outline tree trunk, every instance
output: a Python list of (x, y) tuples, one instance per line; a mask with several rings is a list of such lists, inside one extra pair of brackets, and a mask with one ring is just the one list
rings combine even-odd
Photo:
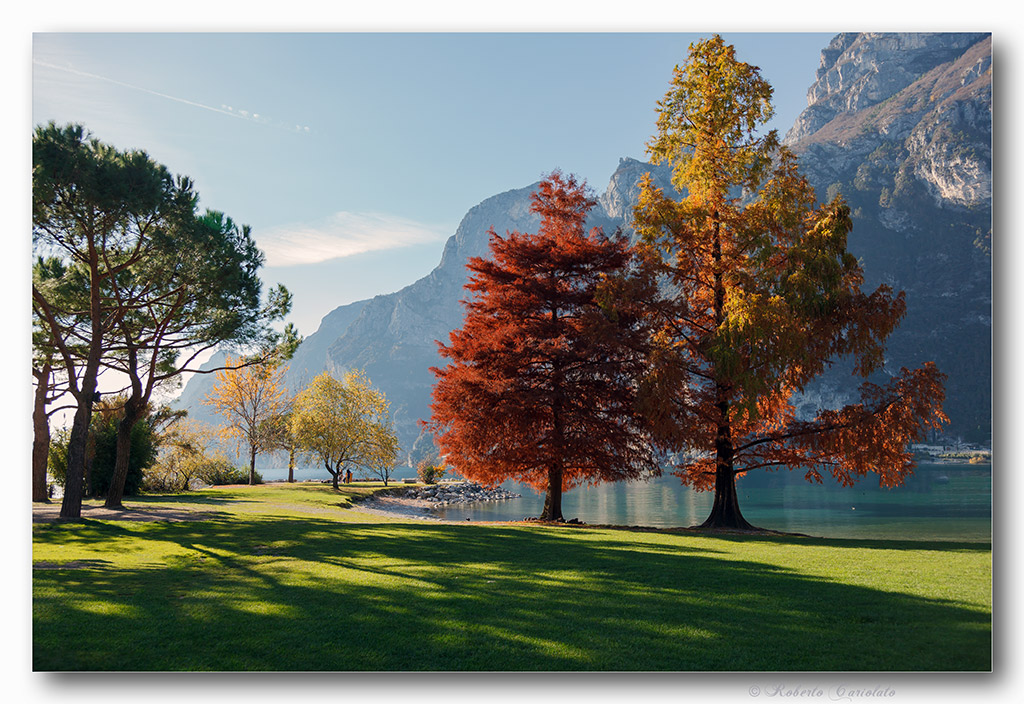
[(51, 368), (49, 364), (44, 364), (38, 374), (34, 373), (37, 379), (37, 386), (34, 400), (33, 417), (32, 481), (32, 502), (48, 502), (49, 498), (47, 490), (47, 470), (49, 446), (51, 439), (48, 418), (45, 411), (48, 386), (51, 374)]
[(731, 426), (729, 416), (729, 404), (725, 389), (720, 385), (717, 390), (718, 396), (719, 420), (716, 439), (716, 469), (715, 496), (711, 513), (707, 519), (701, 524), (700, 528), (721, 528), (751, 530), (757, 529), (744, 519), (739, 508), (733, 463), (734, 449), (731, 437)]
[(83, 483), (85, 471), (87, 438), (90, 420), (92, 403), (90, 391), (88, 400), (80, 401), (74, 417), (68, 445), (68, 458), (63, 499), (60, 514), (60, 518), (80, 518), (83, 493)]
[(289, 448), (288, 481), (290, 484), (295, 482), (294, 474), (295, 460), (295, 450), (294, 446)]
[(129, 470), (132, 430), (142, 416), (142, 412), (145, 407), (132, 399), (129, 399), (124, 408), (124, 417), (119, 421), (117, 429), (115, 464), (114, 471), (110, 481), (104, 505), (106, 509), (124, 510), (122, 503), (127, 476)]
[(249, 479), (249, 485), (255, 485), (255, 474), (256, 450), (254, 445), (250, 447)]
[(734, 473), (731, 468), (724, 472), (720, 466), (716, 471), (715, 497), (710, 516), (698, 527), (703, 528), (719, 528), (745, 530), (758, 530), (743, 517), (739, 507)]
[(548, 471), (548, 484), (546, 492), (544, 506), (540, 516), (540, 520), (551, 521), (560, 521), (564, 520), (562, 512), (562, 469), (560, 465), (552, 465)]
[(325, 462), (325, 466), (327, 470), (332, 477), (332, 485), (334, 490), (339, 490), (339, 478), (341, 474), (341, 470), (340, 467), (337, 471), (333, 470), (328, 462)]
[[(555, 456), (548, 468), (548, 480), (544, 506), (539, 520), (552, 521), (563, 521), (562, 504), (563, 465), (561, 459), (558, 455), (564, 445), (564, 433), (561, 410), (562, 406), (563, 382), (562, 367), (558, 359), (553, 359), (552, 363), (553, 367), (552, 392), (552, 433)], [(558, 310), (551, 310), (551, 319), (553, 326), (558, 324)]]
[(61, 518), (80, 518), (83, 493), (83, 485), (86, 469), (88, 436), (99, 364), (99, 351), (96, 350), (86, 366), (77, 400), (78, 404), (73, 420), (68, 447), (67, 473), (60, 515)]
[[(734, 448), (731, 435), (730, 388), (726, 382), (718, 380), (715, 387), (718, 414), (717, 431), (715, 441), (716, 465), (715, 497), (711, 513), (700, 528), (756, 529), (743, 518), (739, 508), (733, 464)], [(712, 215), (714, 222), (712, 252), (714, 267), (714, 297), (713, 302), (716, 331), (720, 330), (725, 321), (726, 290), (722, 270), (721, 225), (718, 210), (713, 210)]]
[[(69, 439), (67, 472), (64, 495), (60, 514), (61, 518), (80, 518), (83, 493), (83, 483), (86, 467), (86, 447), (103, 346), (103, 321), (99, 271), (99, 262), (90, 239), (89, 279), (90, 306), (89, 311), (91, 334), (89, 350), (76, 399), (77, 406)], [(73, 383), (74, 369), (68, 368), (69, 383)]]

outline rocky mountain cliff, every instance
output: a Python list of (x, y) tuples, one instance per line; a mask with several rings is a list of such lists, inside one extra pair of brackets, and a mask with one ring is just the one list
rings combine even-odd
[[(848, 246), (863, 262), (867, 287), (885, 283), (906, 292), (908, 310), (901, 327), (890, 337), (886, 366), (890, 371), (932, 360), (948, 375), (946, 411), (951, 418), (950, 433), (984, 443), (990, 436), (991, 392), (992, 63), (990, 34), (923, 34), (839, 34), (823, 51), (816, 81), (808, 91), (808, 105), (784, 139), (799, 156), (801, 167), (823, 199), (840, 192), (852, 207), (854, 226)], [(846, 383), (837, 375), (830, 375), (820, 387), (840, 392)]]
[[(863, 261), (868, 287), (884, 282), (907, 292), (908, 310), (904, 323), (890, 339), (887, 370), (934, 360), (949, 375), (947, 410), (953, 421), (950, 432), (984, 442), (990, 434), (991, 340), (991, 52), (988, 34), (839, 34), (823, 51), (817, 78), (808, 92), (808, 105), (786, 137), (822, 200), (841, 192), (853, 208), (854, 228), (848, 246)], [(417, 420), (427, 417), (433, 376), (428, 369), (441, 363), (436, 344), (462, 323), (466, 259), (488, 254), (488, 229), (535, 231), (539, 221), (528, 209), (532, 185), (490, 197), (469, 211), (445, 247), (440, 263), (429, 275), (399, 291), (332, 310), (300, 347), (286, 376), (290, 389), (298, 390), (324, 369), (336, 375), (361, 367), (388, 397), (402, 445), (413, 460), (432, 452), (431, 441), (421, 435)], [(671, 192), (668, 169), (622, 158), (588, 223), (610, 231), (628, 224), (642, 174), (651, 171), (657, 184)], [(805, 394), (802, 410), (811, 414), (820, 406), (834, 406), (853, 398), (858, 380), (836, 371)], [(179, 403), (191, 410), (213, 380), (199, 375), (190, 382)]]

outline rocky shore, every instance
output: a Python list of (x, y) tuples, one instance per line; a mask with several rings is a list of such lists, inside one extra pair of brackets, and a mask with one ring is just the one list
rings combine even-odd
[(399, 497), (425, 501), (435, 506), (445, 506), (449, 505), (485, 501), (494, 501), (518, 498), (522, 495), (498, 487), (493, 489), (486, 488), (476, 482), (463, 481), (459, 482), (447, 482), (419, 487), (414, 487), (401, 491), (396, 491), (393, 495)]
[(445, 522), (437, 515), (436, 510), (444, 506), (474, 502), (504, 500), (516, 498), (521, 495), (500, 488), (487, 489), (475, 482), (445, 482), (441, 484), (403, 488), (399, 487), (376, 493), (355, 504), (358, 510), (380, 515), (395, 516)]

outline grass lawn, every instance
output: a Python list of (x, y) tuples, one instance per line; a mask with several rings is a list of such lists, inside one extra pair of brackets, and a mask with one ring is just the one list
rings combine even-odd
[(366, 489), (336, 492), (320, 484), (218, 488), (183, 495), (145, 497), (126, 503), (132, 509), (171, 508), (205, 510), (205, 520), (148, 522), (92, 520), (35, 524), (33, 534), (33, 661), (35, 670), (335, 670), (379, 670), (958, 671), (991, 669), (991, 549), (989, 544), (706, 535), (518, 524), (440, 524), (414, 519), (386, 519), (349, 509), (350, 496)]

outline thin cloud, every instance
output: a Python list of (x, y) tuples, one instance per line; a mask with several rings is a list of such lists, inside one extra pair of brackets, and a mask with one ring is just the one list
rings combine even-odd
[(259, 123), (293, 132), (310, 133), (309, 127), (297, 125), (292, 126), (276, 123), (259, 114), (244, 110), (239, 110), (223, 105), (219, 108), (194, 101), (174, 96), (100, 75), (76, 69), (70, 66), (62, 66), (37, 59), (33, 59), (33, 64), (44, 67), (80, 76), (102, 81), (208, 111), (234, 118)]
[(256, 234), (257, 242), (266, 255), (268, 266), (289, 266), (318, 263), (332, 259), (370, 252), (441, 241), (448, 235), (448, 230), (385, 214), (340, 212), (321, 221), (270, 229)]

